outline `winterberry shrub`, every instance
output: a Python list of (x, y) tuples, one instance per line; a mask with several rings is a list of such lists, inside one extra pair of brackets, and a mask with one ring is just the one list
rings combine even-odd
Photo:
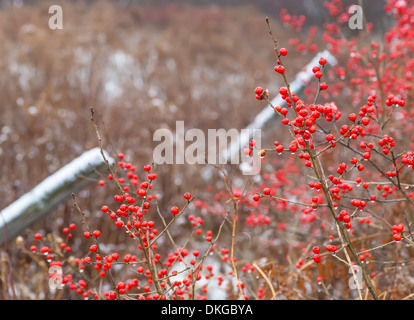
[[(320, 264), (331, 256), (338, 258), (339, 252), (343, 251), (342, 261), (345, 266), (358, 265), (364, 283), (360, 283), (358, 289), (360, 299), (362, 287), (366, 288), (374, 299), (378, 299), (379, 291), (368, 271), (377, 268), (387, 261), (377, 261), (369, 264), (368, 258), (374, 260), (377, 250), (382, 249), (381, 257), (387, 245), (398, 247), (389, 250), (399, 254), (391, 260), (404, 265), (407, 257), (412, 256), (413, 236), (411, 228), (404, 233), (404, 225), (411, 226), (414, 195), (412, 188), (413, 169), (408, 159), (412, 159), (413, 137), (412, 118), (414, 114), (410, 100), (412, 94), (411, 63), (412, 40), (408, 34), (409, 18), (414, 12), (408, 1), (390, 1), (384, 9), (396, 18), (396, 23), (385, 35), (382, 42), (367, 41), (372, 35), (372, 30), (368, 27), (357, 36), (348, 39), (341, 36), (340, 25), (348, 21), (339, 10), (330, 10), (330, 15), (336, 19), (336, 24), (326, 25), (322, 37), (329, 43), (328, 50), (338, 55), (340, 63), (327, 72), (325, 68), (327, 61), (323, 56), (314, 67), (315, 84), (310, 83), (302, 98), (291, 91), (287, 75), (289, 68), (287, 49), (280, 49), (276, 37), (273, 33), (267, 20), (277, 59), (275, 70), (283, 78), (284, 86), (275, 91), (285, 100), (287, 107), (272, 105), (271, 98), (258, 93), (264, 89), (258, 88), (255, 92), (257, 100), (265, 100), (283, 120), (284, 129), (292, 137), (288, 148), (284, 147), (276, 140), (274, 148), (267, 149), (267, 155), (273, 151), (287, 155), (296, 166), (295, 178), (288, 181), (275, 173), (272, 177), (262, 182), (262, 187), (253, 197), (253, 201), (262, 202), (267, 207), (278, 206), (301, 211), (303, 222), (313, 225), (309, 230), (313, 236), (327, 238), (328, 233), (335, 234), (332, 240), (340, 246), (333, 251), (330, 243), (325, 254), (320, 255), (318, 246), (312, 257), (306, 249), (307, 258), (313, 257), (314, 262)], [(293, 20), (285, 10), (281, 18), (292, 27)], [(295, 267), (302, 270), (309, 265), (300, 260)], [(321, 240), (314, 238), (311, 242), (319, 245)], [(297, 45), (296, 50), (306, 50), (306, 47)], [(327, 8), (339, 8), (326, 3)], [(393, 224), (393, 239), (389, 231)], [(404, 245), (397, 245), (403, 238)], [(342, 4), (340, 0), (330, 4)], [(369, 243), (372, 247), (366, 250)]]

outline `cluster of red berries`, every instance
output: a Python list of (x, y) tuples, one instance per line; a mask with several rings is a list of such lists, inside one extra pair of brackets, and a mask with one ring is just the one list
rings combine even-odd
[(404, 99), (398, 99), (393, 95), (389, 95), (385, 103), (388, 106), (397, 106), (401, 107), (405, 106), (405, 102)]
[(261, 100), (268, 97), (269, 95), (269, 91), (267, 90), (265, 90), (261, 87), (257, 87), (255, 90), (256, 98), (257, 100)]
[(401, 233), (402, 233), (404, 229), (404, 225), (401, 223), (397, 225), (393, 225), (392, 228), (393, 236), (395, 241), (397, 242), (401, 241), (402, 238)]
[(382, 147), (382, 150), (383, 154), (388, 155), (390, 151), (391, 148), (395, 147), (395, 143), (393, 138), (388, 136), (389, 135), (384, 135), (383, 138), (378, 140), (378, 144)]
[[(149, 212), (150, 202), (158, 198), (156, 194), (149, 194), (153, 186), (152, 182), (157, 178), (150, 165), (142, 167), (147, 175), (146, 181), (141, 181), (135, 172), (136, 168), (124, 160), (124, 154), (120, 153), (118, 165), (127, 178), (117, 177), (111, 172), (106, 179), (111, 180), (116, 179), (118, 186), (122, 187), (122, 192), (114, 197), (115, 203), (115, 209), (111, 210), (109, 205), (101, 205), (101, 212), (105, 213), (116, 226), (123, 229), (130, 238), (139, 240), (138, 249), (143, 252), (150, 254), (151, 264), (162, 265), (164, 269), (158, 270), (159, 285), (167, 291), (169, 285), (166, 280), (178, 272), (171, 269), (176, 262), (182, 261), (188, 254), (188, 249), (178, 248), (163, 261), (161, 254), (157, 253), (157, 238), (159, 233), (155, 222), (145, 218)], [(101, 298), (95, 290), (89, 289), (86, 281), (82, 280), (74, 281), (72, 274), (64, 275), (59, 275), (59, 279), (72, 290), (85, 299), (98, 299), (103, 298), (109, 300), (117, 299), (121, 296), (127, 294), (134, 288), (142, 292), (138, 299), (164, 300), (167, 296), (151, 292), (155, 280), (149, 266), (146, 270), (144, 265), (138, 265), (135, 272), (146, 276), (147, 285), (139, 286), (139, 279), (135, 278), (127, 281), (121, 281), (117, 283), (112, 291), (105, 291)], [(80, 273), (84, 272), (86, 266), (93, 266), (101, 278), (107, 278), (108, 273), (113, 271), (113, 265), (124, 264), (133, 266), (139, 263), (145, 263), (145, 259), (141, 261), (136, 255), (126, 254), (122, 259), (118, 253), (104, 254), (99, 243), (102, 237), (101, 230), (84, 230), (83, 238), (93, 242), (89, 247), (89, 252), (85, 257), (74, 258), (73, 262)], [(72, 238), (72, 231), (76, 229), (76, 225), (72, 223), (67, 227), (63, 228), (63, 233), (66, 237), (66, 241), (62, 241), (59, 246), (61, 250), (57, 256), (51, 246), (42, 246), (38, 253), (46, 256), (46, 260), (52, 265), (64, 266), (61, 260), (53, 260), (58, 256), (62, 258), (62, 250), (69, 253), (71, 249), (67, 244), (68, 240)], [(176, 294), (173, 298), (185, 299), (184, 295), (192, 296), (193, 275), (198, 282), (202, 277), (201, 271), (203, 267), (201, 261), (197, 266), (198, 270), (188, 272), (188, 279), (171, 283)], [(195, 233), (200, 236), (202, 232), (200, 227), (204, 222), (202, 218), (191, 215), (187, 218), (197, 229)], [(213, 242), (213, 230), (207, 230), (204, 239), (212, 248), (208, 251), (212, 253), (216, 246)], [(229, 250), (222, 247), (221, 253), (223, 261), (229, 260)], [(184, 209), (180, 210), (178, 206), (173, 206), (170, 211), (176, 218)], [(214, 276), (212, 265), (207, 265), (205, 269), (207, 270), (206, 279)], [(187, 192), (182, 196), (189, 204), (193, 199), (191, 193)], [(38, 233), (33, 237), (38, 241), (42, 241), (42, 235)], [(34, 253), (38, 252), (37, 246), (32, 245), (30, 250)], [(197, 249), (192, 252), (195, 258), (201, 254)], [(136, 195), (130, 193), (131, 186), (136, 187)], [(196, 266), (196, 259), (190, 260), (190, 265)], [(206, 299), (203, 295), (197, 294), (197, 299)], [(105, 186), (104, 182), (98, 181), (99, 186)], [(206, 285), (202, 291), (207, 292)], [(137, 205), (138, 200), (141, 200), (141, 204)]]
[(401, 162), (406, 166), (414, 169), (414, 152), (406, 152), (408, 153), (404, 153), (401, 157)]
[(315, 263), (319, 263), (321, 260), (321, 256), (319, 254), (320, 252), (320, 248), (318, 246), (314, 246), (312, 250), (314, 254), (313, 259)]
[[(368, 258), (370, 255), (370, 253), (364, 248), (360, 251), (364, 253), (360, 255), (359, 256), (359, 260), (362, 262), (364, 262), (366, 258)], [(375, 273), (374, 276), (372, 277), (375, 277)]]

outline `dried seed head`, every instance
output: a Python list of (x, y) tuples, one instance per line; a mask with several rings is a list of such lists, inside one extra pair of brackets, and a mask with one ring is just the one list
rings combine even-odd
[(266, 155), (266, 150), (265, 149), (261, 149), (258, 154), (259, 154), (260, 157), (265, 157)]

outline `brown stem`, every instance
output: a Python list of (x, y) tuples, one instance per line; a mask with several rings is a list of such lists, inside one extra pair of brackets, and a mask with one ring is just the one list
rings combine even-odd
[[(158, 275), (154, 268), (153, 264), (151, 262), (151, 258), (149, 253), (150, 245), (145, 248), (144, 242), (138, 232), (136, 238), (139, 242), (141, 246), (149, 270), (152, 277), (158, 293), (162, 296), (163, 294), (163, 290), (159, 283)], [(107, 159), (103, 150), (102, 144), (102, 140), (100, 135), (97, 123), (96, 123), (94, 115), (95, 115), (94, 109), (92, 107), (90, 108), (91, 114), (91, 120), (94, 126), (98, 141), (101, 154), (104, 160), (108, 170), (121, 193), (125, 194), (123, 189), (116, 177)], [(140, 210), (142, 210), (144, 201), (143, 200)], [(131, 220), (131, 215), (128, 211), (128, 216)], [(138, 231), (135, 227), (134, 226), (134, 231)], [(147, 189), (148, 191), (149, 185)]]

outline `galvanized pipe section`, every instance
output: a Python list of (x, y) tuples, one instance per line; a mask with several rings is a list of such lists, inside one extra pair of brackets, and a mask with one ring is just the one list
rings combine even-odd
[[(60, 204), (70, 198), (72, 193), (76, 193), (84, 188), (93, 181), (94, 178), (98, 178), (100, 173), (106, 173), (107, 169), (99, 148), (95, 148), (86, 152), (44, 180), (33, 189), (5, 208), (0, 213), (0, 246), (18, 235), (32, 224), (44, 217)], [(111, 164), (115, 161), (105, 153), (105, 155)]]

